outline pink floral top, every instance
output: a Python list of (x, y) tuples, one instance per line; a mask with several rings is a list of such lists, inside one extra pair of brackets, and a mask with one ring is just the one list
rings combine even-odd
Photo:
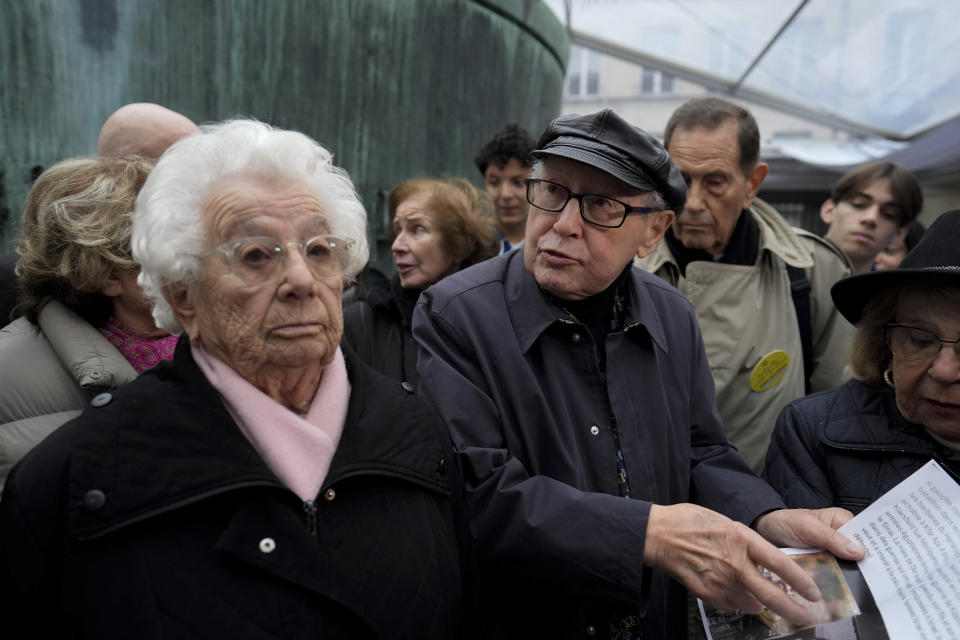
[(136, 372), (140, 374), (165, 360), (170, 360), (173, 356), (178, 337), (173, 334), (158, 338), (143, 338), (131, 332), (122, 325), (116, 318), (111, 316), (105, 325), (99, 329), (100, 331), (134, 368)]

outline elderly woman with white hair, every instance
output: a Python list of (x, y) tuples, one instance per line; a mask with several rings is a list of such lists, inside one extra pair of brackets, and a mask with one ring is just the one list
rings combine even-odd
[(463, 602), (455, 508), (457, 490), (448, 435), (424, 402), (340, 349), (342, 288), (366, 262), (365, 213), (345, 172), (333, 166), (331, 153), (302, 134), (241, 119), (207, 127), (174, 145), (161, 157), (136, 202), (133, 245), (145, 294), (153, 300), (157, 325), (182, 334), (173, 359), (120, 390), (99, 396), (83, 415), (60, 429), (15, 466), (0, 502), (0, 599), (7, 608), (4, 625), (13, 637), (176, 638), (444, 638), (461, 636)]

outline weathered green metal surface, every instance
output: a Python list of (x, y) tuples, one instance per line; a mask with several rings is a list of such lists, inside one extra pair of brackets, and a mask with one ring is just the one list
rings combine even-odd
[(271, 124), (304, 131), (329, 147), (354, 179), (370, 214), (375, 261), (389, 268), (389, 246), (383, 230), (383, 195), (397, 181), (420, 174), (463, 175), (480, 184), (471, 157), (486, 138), (504, 123), (515, 119), (535, 133), (559, 112), (568, 45), (567, 33), (541, 0), (0, 0), (0, 217), (0, 250), (11, 248), (20, 207), (34, 172), (63, 158), (95, 152), (97, 134), (104, 119), (121, 104), (139, 101), (158, 102), (201, 122), (250, 115)]

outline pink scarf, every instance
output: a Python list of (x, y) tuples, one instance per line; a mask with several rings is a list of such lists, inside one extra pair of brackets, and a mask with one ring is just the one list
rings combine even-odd
[(225, 404), (241, 431), (278, 479), (305, 502), (316, 498), (326, 476), (339, 441), (346, 418), (350, 394), (350, 386), (342, 353), (338, 347), (333, 360), (325, 369), (308, 413), (301, 416), (287, 409), (244, 379), (232, 368), (197, 345), (191, 345), (193, 357), (210, 383), (220, 394)]
[(127, 330), (115, 317), (111, 316), (104, 326), (99, 329), (102, 335), (119, 351), (139, 375), (165, 360), (170, 360), (173, 356), (178, 337), (173, 334), (158, 338), (147, 338), (141, 337)]

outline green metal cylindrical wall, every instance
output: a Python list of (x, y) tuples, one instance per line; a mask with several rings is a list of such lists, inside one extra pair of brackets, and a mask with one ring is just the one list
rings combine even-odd
[(113, 109), (130, 102), (157, 102), (202, 122), (247, 115), (275, 125), (304, 131), (335, 152), (336, 162), (350, 172), (368, 209), (375, 261), (384, 267), (390, 265), (383, 209), (383, 195), (399, 180), (422, 174), (462, 175), (480, 183), (471, 157), (486, 138), (507, 121), (518, 121), (536, 134), (559, 110), (569, 42), (561, 23), (540, 0), (0, 0), (0, 218), (0, 250), (12, 248), (20, 206), (37, 172), (63, 158), (95, 152), (98, 129)]

